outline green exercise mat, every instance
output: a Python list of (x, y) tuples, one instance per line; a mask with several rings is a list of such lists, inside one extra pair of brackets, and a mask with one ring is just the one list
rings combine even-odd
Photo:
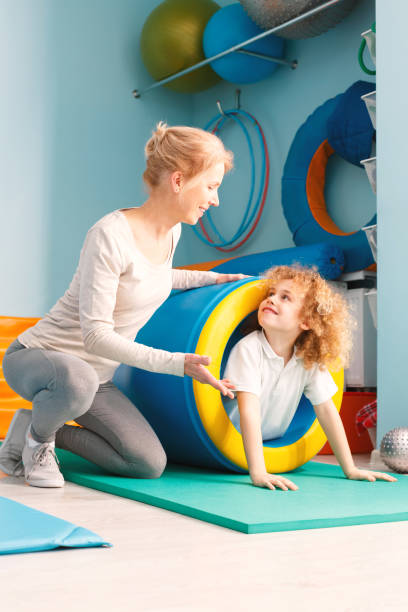
[(211, 523), (246, 533), (258, 533), (318, 528), (408, 520), (408, 478), (402, 475), (393, 483), (382, 481), (348, 481), (339, 467), (315, 462), (311, 462), (286, 475), (300, 487), (297, 491), (268, 490), (252, 486), (249, 476), (226, 473), (175, 465), (169, 465), (160, 479), (132, 479), (109, 475), (98, 467), (66, 451), (57, 450), (65, 479), (77, 484), (156, 506)]

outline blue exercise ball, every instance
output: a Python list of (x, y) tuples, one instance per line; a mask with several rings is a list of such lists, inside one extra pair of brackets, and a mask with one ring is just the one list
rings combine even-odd
[[(219, 9), (209, 20), (204, 31), (203, 40), (203, 49), (206, 57), (211, 57), (225, 50), (259, 34), (263, 31), (250, 19), (238, 2)], [(256, 82), (268, 77), (278, 68), (279, 64), (261, 58), (248, 56), (238, 52), (234, 52), (210, 63), (212, 69), (225, 80), (234, 83), (240, 84)], [(282, 59), (284, 51), (284, 40), (273, 35), (269, 35), (251, 44), (247, 45), (242, 49)]]

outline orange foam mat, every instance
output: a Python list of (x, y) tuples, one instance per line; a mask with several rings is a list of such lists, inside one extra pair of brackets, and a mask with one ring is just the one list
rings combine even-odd
[(24, 399), (12, 390), (7, 383), (4, 377), (2, 366), (3, 357), (8, 347), (16, 338), (21, 333), (26, 329), (36, 324), (39, 318), (27, 317), (18, 317), (0, 316), (0, 438), (4, 438), (10, 423), (16, 410), (20, 408), (31, 408), (31, 402)]

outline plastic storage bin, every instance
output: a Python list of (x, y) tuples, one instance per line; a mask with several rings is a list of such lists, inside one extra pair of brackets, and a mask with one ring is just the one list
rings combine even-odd
[[(344, 393), (341, 407), (340, 414), (346, 433), (349, 445), (352, 453), (370, 453), (375, 446), (375, 436), (373, 441), (372, 434), (373, 432), (367, 429), (365, 432), (359, 435), (355, 422), (357, 412), (366, 405), (376, 399), (377, 395), (375, 392), (366, 392), (355, 391)], [(325, 455), (333, 454), (330, 444), (327, 442), (318, 454)]]
[(376, 193), (376, 157), (372, 157), (364, 160), (361, 160), (361, 164), (363, 164), (365, 168), (369, 181), (374, 193)]
[(366, 236), (369, 243), (373, 256), (375, 261), (377, 261), (377, 225), (375, 224), (376, 225), (366, 226), (361, 229), (366, 233)]
[(376, 65), (376, 33), (370, 29), (362, 33), (361, 35), (365, 40), (374, 65)]
[(366, 297), (367, 297), (370, 310), (375, 328), (377, 329), (377, 289), (373, 289), (366, 293)]
[(367, 108), (374, 129), (376, 129), (376, 91), (374, 91), (361, 96), (361, 98), (364, 102)]
[(377, 387), (377, 335), (373, 320), (367, 295), (367, 288), (361, 287), (362, 288), (348, 289), (347, 294), (347, 299), (352, 308), (352, 313), (357, 323), (356, 327), (353, 331), (353, 348), (350, 361), (349, 366), (345, 371), (345, 377), (346, 389), (349, 391), (359, 389), (371, 390)]

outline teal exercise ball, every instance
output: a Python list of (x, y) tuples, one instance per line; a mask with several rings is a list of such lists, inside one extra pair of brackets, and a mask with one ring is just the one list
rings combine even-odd
[[(220, 8), (213, 0), (166, 0), (153, 10), (144, 24), (141, 35), (140, 46), (142, 59), (151, 76), (157, 81), (183, 70), (205, 59), (202, 47), (202, 39), (205, 26), (212, 15)], [(216, 84), (220, 79), (208, 65), (164, 85), (172, 90), (184, 93), (192, 93), (204, 90)]]
[[(205, 29), (203, 39), (203, 46), (206, 57), (210, 57), (253, 37), (263, 32), (248, 16), (239, 3), (234, 3), (219, 10), (210, 18)], [(234, 83), (241, 84), (257, 82), (268, 77), (278, 68), (279, 64), (264, 59), (243, 54), (239, 52), (233, 52), (223, 57), (210, 63), (215, 72), (225, 80)], [(269, 35), (247, 46), (242, 49), (282, 59), (284, 51), (284, 40), (273, 35)]]

